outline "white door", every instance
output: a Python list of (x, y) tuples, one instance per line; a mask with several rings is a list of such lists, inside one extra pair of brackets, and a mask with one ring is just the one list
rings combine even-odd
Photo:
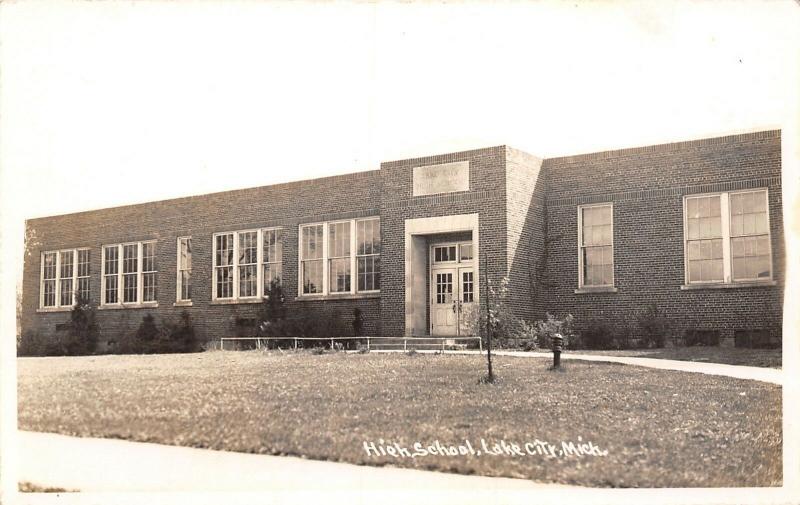
[(458, 305), (459, 327), (459, 335), (465, 336), (473, 333), (470, 323), (473, 311), (477, 310), (475, 302), (475, 289), (476, 285), (474, 277), (474, 272), (472, 267), (463, 267), (458, 269), (459, 295)]
[(431, 334), (435, 336), (454, 336), (458, 334), (458, 303), (459, 299), (458, 290), (459, 285), (458, 278), (458, 269), (454, 268), (446, 268), (432, 271), (431, 300)]

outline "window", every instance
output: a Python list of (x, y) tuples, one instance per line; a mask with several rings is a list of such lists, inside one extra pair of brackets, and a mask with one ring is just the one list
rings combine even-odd
[(381, 247), (380, 226), (380, 219), (370, 219), (366, 220), (357, 221), (357, 238), (358, 248), (357, 252), (358, 286), (358, 291), (376, 291), (380, 290), (380, 251)]
[(347, 222), (330, 223), (328, 227), (329, 233), (329, 242), (328, 246), (329, 258), (329, 269), (330, 289), (331, 293), (351, 292), (351, 235), (350, 230), (351, 224), (348, 220)]
[(122, 305), (157, 304), (157, 275), (156, 242), (152, 241), (105, 245), (102, 250), (103, 254), (102, 299), (101, 305)]
[(177, 241), (177, 273), (176, 296), (176, 302), (187, 302), (191, 301), (191, 281), (192, 259), (191, 237), (180, 237)]
[(267, 295), (272, 282), (280, 283), (282, 275), (282, 246), (280, 233), (279, 229), (263, 230), (263, 295)]
[(322, 293), (323, 287), (323, 224), (311, 226), (303, 226), (301, 236), (301, 268), (302, 290), (302, 294), (311, 294)]
[(282, 249), (280, 243), (280, 234), (278, 229), (259, 229), (214, 234), (213, 240), (214, 256), (212, 299), (217, 300), (258, 300), (266, 294), (271, 279), (280, 279)]
[(328, 294), (340, 294), (366, 292), (376, 292), (380, 290), (380, 218), (367, 218), (301, 225), (299, 233), (300, 261), (299, 291), (301, 295)]
[(766, 191), (735, 193), (730, 195), (730, 224), (732, 267), (733, 280), (754, 280), (771, 277), (771, 260)]
[(473, 248), (471, 243), (466, 243), (464, 244), (460, 244), (460, 261), (465, 262), (463, 261), (468, 261), (473, 259)]
[(455, 244), (450, 246), (438, 246), (434, 247), (434, 262), (438, 263), (445, 262), (454, 262), (457, 260), (456, 255), (456, 248)]
[(75, 292), (82, 298), (88, 300), (90, 293), (90, 249), (73, 249), (69, 250), (43, 252), (42, 257), (42, 271), (40, 295), (40, 308), (72, 307), (75, 302)]
[(770, 238), (768, 214), (768, 197), (766, 189), (723, 193), (709, 195), (688, 196), (684, 198), (686, 284), (723, 283), (768, 280), (772, 279)]
[(239, 274), (238, 278), (239, 282), (238, 297), (243, 298), (254, 297), (258, 295), (258, 231), (240, 232), (238, 235), (238, 270)]
[(582, 206), (578, 208), (579, 246), (579, 287), (614, 287), (613, 240), (613, 210), (611, 202), (602, 204)]

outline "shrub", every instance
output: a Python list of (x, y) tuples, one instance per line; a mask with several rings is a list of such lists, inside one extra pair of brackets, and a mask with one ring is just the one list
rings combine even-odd
[(41, 356), (46, 354), (47, 340), (37, 333), (31, 330), (25, 330), (18, 341), (17, 348), (17, 352), (18, 356)]
[(522, 331), (522, 320), (516, 318), (508, 305), (509, 291), (508, 287), (509, 281), (508, 277), (504, 277), (497, 286), (490, 279), (488, 283), (488, 300), (480, 303), (480, 307), (474, 307), (465, 316), (468, 329), (472, 335), (486, 337), (486, 311), (483, 306), (488, 305), (489, 328), (492, 333), (492, 338), (497, 340), (498, 344), (502, 344), (504, 340), (518, 338)]
[(671, 330), (668, 319), (663, 316), (655, 303), (651, 303), (637, 314), (637, 320), (640, 331), (640, 346), (647, 348), (660, 348), (664, 347), (666, 339)]
[(196, 352), (201, 349), (198, 344), (192, 319), (188, 311), (182, 310), (178, 323), (167, 323), (165, 331), (161, 332), (160, 352), (170, 352), (179, 353)]
[(46, 346), (45, 353), (51, 355), (83, 355), (92, 353), (96, 350), (99, 333), (99, 326), (96, 322), (95, 311), (88, 299), (75, 292), (76, 302), (70, 313), (70, 320), (66, 325), (66, 335), (57, 338)]
[(357, 306), (354, 310), (354, 315), (352, 323), (353, 331), (353, 335), (357, 337), (363, 336), (363, 332), (364, 320), (362, 312)]
[(563, 347), (569, 349), (575, 349), (578, 342), (573, 327), (574, 318), (571, 314), (567, 314), (563, 319), (558, 319), (550, 313), (546, 313), (546, 319), (536, 321), (533, 326), (533, 331), (538, 345), (544, 348), (552, 349), (552, 337), (557, 333), (561, 334), (564, 338)]
[(594, 319), (587, 322), (584, 330), (580, 332), (582, 343), (585, 348), (600, 350), (614, 348), (614, 338), (613, 331), (605, 320), (599, 319)]
[(161, 345), (158, 341), (160, 334), (158, 327), (156, 326), (154, 317), (148, 312), (143, 318), (142, 322), (136, 332), (132, 348), (132, 352), (149, 354), (159, 352)]
[(279, 279), (273, 279), (270, 284), (261, 307), (261, 311), (259, 315), (259, 323), (273, 322), (285, 319), (287, 311), (285, 305), (285, 298), (280, 281)]

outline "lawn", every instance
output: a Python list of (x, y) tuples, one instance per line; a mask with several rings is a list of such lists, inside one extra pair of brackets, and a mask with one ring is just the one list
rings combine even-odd
[(782, 368), (782, 354), (781, 349), (751, 349), (728, 347), (718, 347), (694, 346), (692, 347), (671, 347), (656, 349), (645, 349), (598, 351), (585, 350), (569, 351), (575, 353), (664, 359), (699, 362), (704, 362), (772, 368)]
[[(19, 359), (19, 423), (20, 429), (142, 441), (376, 465), (384, 464), (441, 471), (532, 479), (537, 481), (608, 487), (773, 486), (782, 484), (781, 387), (759, 382), (606, 363), (569, 361), (564, 372), (548, 372), (549, 359), (496, 357), (497, 384), (478, 384), (485, 367), (482, 357), (474, 355), (336, 354), (237, 352), (217, 352), (199, 354)], [(475, 449), (503, 441), (520, 445), (540, 439), (560, 447), (561, 441), (578, 443), (580, 438), (607, 452), (607, 456), (557, 457), (474, 454), (455, 456), (431, 455), (415, 458), (367, 455), (363, 442), (395, 442), (411, 449), (414, 443), (456, 445), (469, 440)]]

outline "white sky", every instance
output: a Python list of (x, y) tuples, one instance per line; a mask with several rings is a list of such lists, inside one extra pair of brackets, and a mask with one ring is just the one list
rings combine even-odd
[(25, 195), (15, 210), (27, 218), (377, 168), (381, 161), (505, 143), (544, 157), (779, 127), (786, 117), (787, 71), (797, 73), (800, 9), (788, 2), (596, 4), (546, 2), (522, 4), (330, 4), (135, 2), (13, 3), (2, 6), (2, 186), (13, 196)]
[[(0, 201), (2, 205), (2, 336), (13, 333), (14, 284), (20, 277), (23, 219), (376, 168), (383, 161), (505, 143), (544, 157), (775, 128), (784, 128), (784, 210), (788, 235), (797, 235), (798, 91), (800, 84), (800, 10), (797, 1), (763, 2), (566, 2), (421, 4), (229, 2), (1, 2), (0, 7)], [(3, 338), (3, 350), (14, 354), (10, 339)], [(796, 279), (793, 261), (789, 261), (789, 275)]]

